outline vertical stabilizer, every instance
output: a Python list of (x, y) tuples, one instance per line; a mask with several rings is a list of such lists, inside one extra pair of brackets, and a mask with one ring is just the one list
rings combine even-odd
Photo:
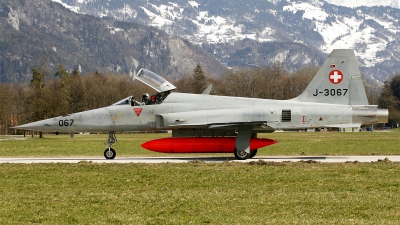
[(305, 90), (302, 94), (291, 100), (306, 102), (312, 102), (336, 104), (359, 105), (369, 105), (357, 61), (353, 50), (349, 49), (334, 49), (328, 58), (319, 70)]

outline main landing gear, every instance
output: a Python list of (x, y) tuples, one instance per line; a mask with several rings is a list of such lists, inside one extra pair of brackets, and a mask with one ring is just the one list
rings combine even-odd
[(253, 158), (257, 153), (257, 149), (256, 149), (252, 151), (250, 149), (250, 145), (251, 137), (256, 138), (257, 138), (257, 133), (252, 133), (253, 131), (253, 126), (251, 125), (242, 125), (238, 126), (238, 132), (235, 143), (236, 147), (234, 150), (234, 154), (237, 160), (245, 160), (251, 158)]
[(244, 150), (237, 150), (235, 147), (234, 154), (236, 159), (240, 160), (244, 160), (255, 157), (257, 153), (258, 150), (257, 149), (250, 152), (250, 154), (249, 154)]
[(112, 146), (117, 140), (116, 136), (114, 132), (110, 132), (108, 135), (108, 144), (107, 142), (108, 147), (104, 152), (104, 157), (107, 159), (114, 159), (116, 155), (116, 151), (112, 148)]
[(252, 158), (255, 157), (258, 151), (257, 149), (252, 151), (251, 150), (250, 157), (248, 158)]

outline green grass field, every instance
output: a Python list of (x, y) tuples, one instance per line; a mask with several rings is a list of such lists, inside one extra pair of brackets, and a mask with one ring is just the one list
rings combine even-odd
[(92, 164), (88, 163), (72, 164), (34, 164), (30, 165), (4, 164), (0, 165), (0, 224), (398, 224), (400, 216), (400, 176), (398, 176), (400, 164), (391, 162), (330, 164), (314, 163), (261, 163), (253, 165), (249, 163), (193, 163), (180, 164)]
[[(400, 164), (386, 161), (370, 163), (268, 163), (264, 162), (252, 163), (205, 163), (196, 161), (182, 164), (99, 164), (84, 162), (77, 164), (0, 164), (0, 224), (400, 224)], [(263, 136), (281, 141), (280, 143), (260, 150), (261, 155), (347, 155), (398, 154), (399, 132), (334, 133), (274, 133)], [(70, 156), (102, 156), (107, 135), (78, 135), (72, 139), (65, 135), (47, 135), (44, 139), (30, 138), (23, 140), (12, 140), (16, 137), (0, 137), (0, 157), (32, 157), (45, 156), (49, 157)], [(161, 154), (144, 151), (139, 147), (143, 141), (158, 137), (165, 137), (166, 134), (128, 134), (118, 135), (117, 156), (155, 156)]]

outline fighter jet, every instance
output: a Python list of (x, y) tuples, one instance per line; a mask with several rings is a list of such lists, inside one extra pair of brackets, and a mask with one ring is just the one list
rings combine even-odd
[(142, 100), (135, 100), (131, 96), (110, 106), (43, 120), (14, 127), (20, 129), (51, 132), (68, 132), (72, 134), (79, 132), (101, 132), (108, 133), (108, 146), (104, 152), (105, 159), (114, 159), (117, 153), (112, 147), (117, 140), (116, 133), (122, 132), (172, 130), (172, 137), (157, 139), (143, 143), (142, 147), (153, 151), (169, 153), (233, 153), (238, 160), (244, 160), (255, 156), (258, 149), (275, 143), (275, 139), (257, 138), (257, 133), (268, 133), (277, 130), (297, 130), (313, 128), (348, 127), (359, 127), (364, 124), (386, 123), (388, 119), (388, 109), (380, 109), (375, 105), (369, 105), (353, 49), (338, 49), (333, 51), (312, 80), (304, 92), (294, 99), (286, 100), (277, 100), (209, 95), (207, 90), (202, 94), (192, 94), (172, 92), (176, 87), (160, 76), (145, 69), (140, 70), (134, 79), (144, 83), (154, 89), (156, 94), (151, 96), (144, 95)]

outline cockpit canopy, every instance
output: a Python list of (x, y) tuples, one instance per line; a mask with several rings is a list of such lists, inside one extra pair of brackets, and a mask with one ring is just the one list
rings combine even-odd
[(155, 90), (159, 93), (161, 93), (169, 91), (176, 89), (176, 87), (172, 84), (157, 74), (145, 69), (141, 69), (134, 77), (136, 79), (147, 85)]
[(134, 79), (138, 80), (143, 83), (155, 90), (157, 91), (157, 94), (150, 97), (152, 98), (147, 100), (149, 101), (137, 101), (131, 96), (128, 97), (113, 104), (112, 103), (113, 106), (120, 105), (126, 105), (137, 106), (144, 105), (159, 104), (169, 95), (170, 91), (176, 89), (176, 87), (172, 84), (157, 74), (145, 69), (141, 69), (134, 77)]
[(123, 105), (128, 105), (135, 106), (144, 105), (141, 102), (137, 101), (132, 97), (134, 96), (130, 96), (128, 97), (123, 99), (113, 104), (112, 105), (112, 106)]

